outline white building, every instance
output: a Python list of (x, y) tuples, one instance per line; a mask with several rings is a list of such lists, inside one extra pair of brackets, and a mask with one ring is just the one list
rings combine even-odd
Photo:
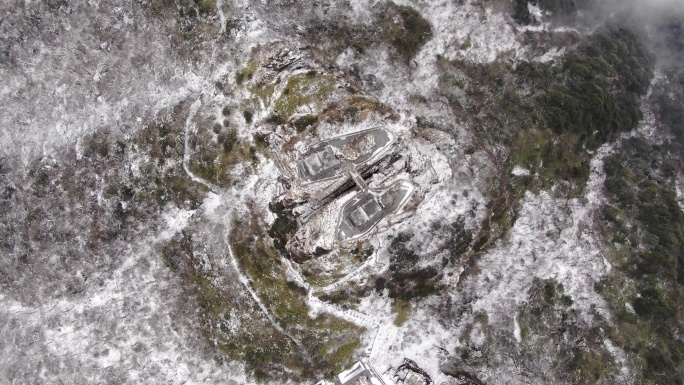
[(353, 365), (350, 369), (344, 371), (338, 374), (338, 380), (340, 385), (385, 385), (386, 383), (382, 378), (375, 370), (370, 363), (361, 361), (359, 361)]

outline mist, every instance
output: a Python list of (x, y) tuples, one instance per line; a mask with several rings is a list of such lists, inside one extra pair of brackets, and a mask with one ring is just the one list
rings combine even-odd
[(640, 30), (646, 39), (649, 47), (653, 52), (657, 61), (657, 67), (666, 72), (676, 71), (684, 57), (684, 0), (595, 0), (582, 14), (584, 23), (589, 26), (594, 26), (613, 21), (632, 25), (636, 30)]

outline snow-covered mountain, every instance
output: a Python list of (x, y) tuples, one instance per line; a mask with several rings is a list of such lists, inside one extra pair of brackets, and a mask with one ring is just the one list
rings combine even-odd
[[(446, 1), (253, 1), (165, 0), (87, 2), (46, 0), (38, 2), (9, 1), (0, 5), (0, 247), (0, 378), (3, 383), (311, 383), (340, 380), (336, 375), (361, 360), (344, 378), (363, 373), (377, 383), (452, 384), (679, 383), (684, 369), (684, 342), (681, 337), (684, 236), (683, 187), (684, 81), (684, 5), (678, 2), (450, 0)], [(341, 222), (356, 233), (340, 238)]]

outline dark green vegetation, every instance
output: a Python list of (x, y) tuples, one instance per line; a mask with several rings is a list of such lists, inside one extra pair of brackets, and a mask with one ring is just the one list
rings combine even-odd
[[(607, 298), (619, 324), (611, 332), (613, 341), (627, 351), (639, 365), (642, 383), (651, 384), (662, 383), (681, 384), (684, 370), (684, 342), (677, 336), (682, 326), (682, 305), (684, 301), (684, 216), (678, 204), (672, 187), (676, 173), (682, 173), (681, 146), (678, 141), (655, 146), (639, 138), (633, 138), (624, 142), (618, 152), (605, 161), (606, 180), (604, 185), (613, 202), (604, 208), (604, 217), (608, 224), (605, 235), (615, 243), (614, 262), (619, 268), (618, 272), (603, 282), (597, 289)], [(676, 151), (677, 157), (669, 156)]]
[[(598, 325), (587, 325), (579, 316), (578, 311), (572, 308), (573, 300), (565, 294), (563, 286), (552, 280), (536, 279), (528, 292), (530, 300), (519, 310), (518, 319), (521, 328), (522, 354), (532, 354), (536, 351), (552, 351), (558, 354), (550, 358), (548, 364), (555, 369), (557, 378), (568, 377), (570, 383), (579, 384), (614, 383), (617, 369), (610, 352), (606, 350), (603, 341), (607, 332)], [(522, 362), (523, 366), (533, 364)]]
[[(672, 189), (675, 174), (683, 169), (681, 160), (673, 154), (682, 154), (680, 121), (682, 100), (677, 92), (663, 92), (654, 96), (659, 120), (676, 139), (658, 147), (637, 139), (630, 140), (606, 161), (606, 187), (614, 202), (603, 211), (608, 226), (603, 230), (607, 238), (617, 243), (612, 262), (619, 270), (596, 289), (607, 299), (618, 323), (612, 324), (596, 313), (593, 322), (588, 324), (580, 318), (560, 286), (552, 281), (537, 281), (530, 291), (531, 300), (518, 311), (522, 340), (519, 360), (527, 373), (542, 373), (552, 368), (554, 375), (548, 379), (566, 378), (572, 383), (613, 383), (618, 370), (602, 342), (607, 338), (625, 350), (642, 383), (681, 383), (684, 355), (678, 332), (681, 327), (682, 284), (684, 280), (684, 218)], [(493, 192), (488, 216), (473, 246), (476, 251), (489, 245), (515, 220), (516, 201), (524, 191), (563, 187), (555, 191), (571, 197), (581, 192), (589, 174), (589, 162), (596, 148), (635, 127), (641, 118), (640, 99), (646, 92), (652, 77), (654, 60), (636, 31), (624, 25), (611, 24), (584, 39), (574, 38), (578, 46), (556, 63), (521, 63), (515, 68), (502, 63), (477, 65), (440, 59), (440, 92), (455, 115), (470, 122), (476, 129), (475, 149), (486, 152), (498, 170), (498, 189)], [(483, 348), (464, 350), (457, 367), (467, 371), (497, 357), (496, 351), (506, 350), (507, 340), (492, 337)], [(551, 355), (548, 363), (529, 360), (539, 351), (568, 352)], [(529, 170), (529, 176), (510, 176), (510, 168), (517, 164)], [(668, 26), (669, 30), (680, 31), (677, 23)], [(510, 149), (502, 155), (498, 148)], [(411, 253), (397, 253), (410, 258)]]
[(232, 183), (229, 172), (233, 166), (243, 161), (256, 165), (259, 161), (257, 153), (266, 154), (267, 143), (264, 138), (255, 138), (253, 144), (246, 140), (240, 140), (236, 130), (225, 125), (213, 123), (208, 119), (200, 122), (197, 132), (190, 134), (189, 144), (192, 151), (188, 167), (193, 173), (206, 180), (221, 187), (226, 187)]
[(247, 109), (243, 110), (243, 116), (247, 124), (251, 124), (253, 119), (254, 112), (250, 109)]
[[(271, 47), (257, 47), (252, 53), (254, 58), (248, 61), (243, 68), (236, 73), (236, 81), (253, 95), (241, 101), (243, 116), (247, 124), (278, 126), (287, 125), (296, 129), (296, 135), (290, 137), (282, 147), (283, 152), (291, 151), (294, 145), (305, 136), (314, 133), (318, 124), (324, 122), (336, 124), (346, 123), (359, 124), (371, 117), (380, 115), (385, 119), (396, 121), (399, 117), (392, 109), (373, 98), (361, 95), (351, 86), (329, 72), (320, 70), (321, 66), (329, 66), (328, 62), (323, 59), (308, 64), (304, 70), (266, 81), (270, 77), (264, 71), (270, 64), (257, 59), (277, 54), (269, 51), (279, 48), (275, 45)], [(255, 145), (248, 149), (250, 153), (261, 152), (268, 157), (265, 145), (260, 145), (259, 141), (255, 139)], [(210, 145), (210, 138), (204, 138), (203, 143)], [(255, 116), (266, 117), (254, 122)], [(215, 160), (217, 154), (210, 154)]]
[(516, 0), (513, 5), (513, 10), (512, 15), (515, 20), (519, 23), (525, 25), (530, 24), (533, 20), (532, 15), (529, 10), (528, 5), (528, 0)]
[(684, 18), (670, 17), (661, 21), (657, 28), (658, 38), (656, 42), (656, 49), (662, 58), (661, 70), (667, 77), (669, 81), (654, 91), (654, 98), (656, 109), (662, 126), (680, 141), (684, 138), (684, 90), (681, 86), (684, 82), (684, 68), (681, 64), (684, 59)]
[(287, 257), (288, 253), (285, 247), (287, 243), (287, 239), (297, 227), (297, 221), (291, 209), (285, 208), (284, 204), (280, 202), (273, 202), (269, 204), (269, 209), (276, 215), (276, 219), (267, 233), (273, 239), (274, 247), (283, 255)]
[[(531, 174), (542, 172), (546, 181), (560, 180), (573, 181), (582, 184), (588, 175), (587, 163), (590, 157), (587, 151), (615, 138), (617, 134), (633, 129), (641, 117), (638, 100), (646, 91), (652, 76), (653, 60), (637, 34), (624, 26), (610, 25), (581, 42), (579, 48), (565, 56), (560, 66), (549, 64), (524, 62), (513, 68), (501, 63), (474, 66), (460, 62), (439, 62), (443, 73), (440, 78), (443, 95), (458, 116), (474, 115), (474, 123), (485, 148), (499, 143), (510, 147), (515, 161), (531, 170)], [(468, 99), (459, 98), (459, 89)]]
[(684, 296), (684, 214), (680, 208), (674, 188), (684, 169), (682, 131), (684, 96), (681, 86), (684, 82), (684, 72), (680, 64), (684, 57), (684, 23), (681, 19), (665, 17), (656, 28), (655, 46), (661, 60), (661, 70), (667, 80), (655, 87), (651, 100), (663, 142), (655, 145), (642, 138), (632, 138), (623, 142), (613, 155), (605, 160), (604, 167), (607, 175), (605, 186), (611, 201), (602, 211), (607, 227), (602, 231), (615, 245), (612, 262), (619, 270), (597, 287), (608, 301), (617, 321), (616, 327), (611, 329), (611, 339), (628, 353), (638, 369), (640, 384), (682, 384), (684, 376), (684, 342), (679, 335), (682, 327)]
[(412, 309), (411, 302), (402, 300), (396, 298), (392, 305), (392, 313), (396, 315), (393, 323), (395, 326), (400, 327), (404, 325), (408, 319)]
[[(391, 47), (398, 60), (407, 63), (415, 56), (425, 43), (433, 37), (432, 27), (429, 22), (425, 19), (414, 9), (408, 6), (401, 6), (389, 1), (373, 6), (374, 22), (369, 24), (347, 24), (343, 22), (329, 21), (324, 22), (316, 21), (309, 28), (311, 39), (323, 39), (324, 44), (329, 45), (331, 53), (335, 56), (348, 48), (353, 48), (357, 53), (362, 53), (372, 46), (379, 44), (385, 44)], [(399, 23), (394, 22), (399, 19)]]
[[(484, 151), (499, 174), (492, 189), (492, 199), (487, 208), (490, 212), (476, 241), (475, 251), (485, 248), (513, 224), (518, 200), (526, 190), (538, 191), (555, 185), (562, 188), (556, 190), (571, 197), (581, 192), (589, 174), (589, 164), (593, 150), (605, 142), (616, 138), (618, 134), (634, 128), (641, 117), (639, 97), (645, 93), (652, 76), (653, 60), (639, 35), (628, 26), (612, 24), (598, 30), (592, 35), (581, 40), (576, 36), (562, 36), (558, 39), (578, 41), (577, 47), (562, 58), (560, 63), (521, 62), (515, 67), (504, 62), (477, 65), (438, 58), (440, 94), (455, 116), (468, 122), (475, 130), (474, 150)], [(509, 173), (515, 164), (530, 170), (530, 175), (513, 176)], [(449, 133), (449, 127), (441, 128)]]
[[(398, 6), (392, 2), (386, 2), (377, 12), (378, 22), (380, 30), (380, 36), (383, 41), (387, 41), (396, 51), (401, 58), (406, 62), (413, 58), (424, 44), (432, 38), (432, 28), (429, 22), (425, 19), (415, 10), (408, 6)], [(398, 17), (401, 22), (397, 24), (393, 21)]]
[(661, 124), (678, 139), (680, 140), (684, 139), (684, 106), (680, 100), (684, 99), (684, 98), (674, 98), (664, 93), (659, 95), (657, 101), (660, 112)]
[(235, 78), (236, 84), (240, 85), (247, 81), (251, 80), (255, 71), (256, 71), (258, 64), (256, 61), (250, 61), (244, 68), (236, 72)]
[(156, 12), (162, 12), (169, 9), (177, 12), (180, 17), (188, 17), (209, 16), (215, 14), (216, 10), (216, 6), (215, 2), (208, 0), (154, 0), (149, 2), (149, 6)]
[(294, 121), (293, 125), (294, 125), (298, 133), (300, 133), (304, 131), (308, 127), (313, 125), (318, 122), (318, 117), (314, 115), (306, 115)]
[[(200, 302), (203, 334), (231, 360), (238, 360), (245, 363), (255, 380), (264, 383), (282, 382), (288, 379), (293, 381), (314, 380), (323, 377), (331, 378), (349, 364), (360, 345), (359, 336), (362, 330), (349, 323), (331, 316), (323, 315), (312, 318), (308, 316), (309, 309), (306, 303), (306, 290), (294, 282), (288, 280), (284, 261), (277, 251), (266, 243), (265, 225), (255, 215), (247, 219), (235, 220), (229, 238), (231, 247), (240, 269), (249, 278), (249, 284), (283, 332), (273, 325), (239, 281), (234, 272), (214, 268), (207, 262), (223, 259), (230, 265), (227, 244), (222, 242), (218, 248), (204, 238), (206, 229), (199, 231), (190, 228), (177, 235), (171, 242), (162, 249), (162, 257), (169, 268), (178, 273), (185, 279)], [(216, 257), (206, 256), (217, 253)]]
[(415, 251), (411, 249), (408, 243), (412, 239), (412, 234), (406, 233), (400, 233), (392, 242), (390, 248), (390, 264), (388, 276), (379, 278), (376, 282), (376, 290), (388, 289), (390, 298), (394, 298), (402, 300), (407, 300), (418, 297), (423, 297), (437, 292), (442, 286), (440, 283), (442, 276), (435, 265), (422, 268), (416, 268), (416, 264), (421, 259)]
[[(579, 136), (579, 140), (592, 149), (607, 141), (614, 139), (616, 134), (633, 129), (642, 117), (638, 97), (646, 93), (653, 73), (653, 59), (640, 37), (633, 31), (626, 27), (618, 25), (609, 25), (594, 36), (591, 43), (581, 45), (580, 49), (565, 58), (561, 75), (563, 82), (549, 84), (548, 93), (541, 98), (541, 102), (546, 112), (546, 119), (552, 130), (558, 133), (570, 132)], [(536, 80), (535, 71), (527, 73), (530, 77)]]
[[(441, 281), (445, 277), (442, 271), (447, 265), (456, 266), (461, 264), (462, 255), (470, 256), (473, 242), (472, 232), (465, 228), (465, 217), (459, 217), (455, 222), (446, 224), (434, 223), (425, 235), (405, 232), (397, 235), (392, 241), (389, 248), (390, 258), (389, 270), (383, 275), (376, 278), (374, 284), (376, 292), (381, 292), (387, 288), (389, 298), (395, 298), (395, 305), (416, 298), (421, 298), (438, 293), (445, 287)], [(421, 251), (422, 247), (421, 243), (430, 238), (431, 246), (437, 251), (427, 254)], [(425, 264), (426, 260), (431, 263)]]
[[(158, 226), (160, 214), (169, 203), (185, 209), (196, 209), (206, 189), (190, 180), (183, 169), (184, 126), (190, 104), (184, 102), (158, 121), (147, 126), (128, 142), (120, 141), (106, 131), (85, 139), (79, 155), (74, 149), (64, 155), (70, 167), (45, 161), (38, 162), (29, 174), (30, 183), (24, 186), (11, 182), (11, 177), (1, 174), (3, 200), (1, 208), (3, 217), (12, 216), (12, 221), (3, 221), (0, 227), (4, 247), (20, 251), (15, 239), (30, 228), (29, 239), (50, 245), (50, 250), (26, 249), (15, 258), (3, 259), (0, 272), (12, 270), (17, 281), (29, 280), (37, 266), (51, 266), (53, 276), (65, 276), (55, 282), (73, 282), (64, 289), (43, 284), (39, 290), (45, 290), (53, 296), (76, 295), (84, 289), (83, 282), (70, 278), (72, 266), (79, 266), (78, 271), (88, 274), (116, 263), (110, 256), (117, 256), (135, 234)], [(355, 326), (331, 317), (309, 318), (303, 289), (286, 280), (278, 252), (262, 243), (267, 236), (259, 225), (244, 223), (244, 231), (233, 233), (233, 246), (242, 267), (250, 277), (253, 287), (280, 325), (301, 341), (301, 346), (274, 328), (245, 290), (235, 290), (236, 277), (206, 269), (207, 244), (201, 237), (202, 233), (188, 228), (163, 247), (160, 253), (164, 263), (186, 281), (190, 293), (188, 301), (198, 301), (204, 334), (223, 351), (228, 358), (245, 362), (255, 377), (267, 382), (292, 376), (291, 379), (330, 377), (342, 369), (359, 347), (359, 332)], [(235, 131), (218, 124), (200, 122), (200, 131), (189, 140), (196, 149), (189, 167), (211, 181), (229, 183), (216, 177), (226, 173), (208, 172), (206, 167), (226, 167), (240, 160), (249, 160), (267, 145), (266, 139), (257, 136), (251, 145), (240, 142)], [(57, 232), (50, 224), (58, 221), (44, 207), (70, 207), (70, 220), (58, 219), (64, 224)], [(33, 205), (23, 222), (17, 217), (16, 196), (26, 196), (25, 201)], [(22, 289), (25, 301), (43, 297), (45, 293), (30, 293)], [(54, 251), (66, 256), (52, 267)], [(7, 289), (4, 272), (1, 283)], [(208, 166), (201, 163), (205, 154)], [(219, 361), (225, 360), (224, 356), (217, 356)], [(72, 242), (77, 238), (85, 242)]]
[(282, 119), (288, 119), (300, 107), (312, 103), (319, 103), (326, 100), (332, 91), (335, 84), (335, 78), (328, 74), (311, 71), (305, 74), (296, 74), (288, 78), (285, 89), (283, 91), (281, 96), (275, 101), (274, 110)]
[[(292, 150), (294, 145), (305, 136), (314, 133), (318, 124), (324, 122), (336, 124), (348, 123), (359, 124), (371, 117), (380, 115), (385, 119), (396, 121), (399, 117), (392, 109), (372, 98), (360, 95), (346, 87), (334, 76), (327, 72), (311, 69), (305, 72), (298, 72), (271, 82), (262, 82), (254, 80), (262, 77), (253, 75), (265, 67), (255, 60), (250, 60), (244, 69), (238, 72), (238, 76), (243, 80), (243, 85), (254, 97), (243, 101), (243, 115), (247, 123), (251, 125), (255, 114), (266, 115), (264, 119), (255, 122), (256, 125), (266, 124), (271, 126), (288, 125), (296, 130), (296, 135), (290, 137), (282, 147), (282, 151), (287, 152)], [(267, 137), (254, 137), (254, 145), (247, 148), (254, 164), (258, 163), (256, 152), (269, 158)], [(209, 165), (211, 157), (217, 160), (217, 155), (211, 152), (202, 164)], [(211, 137), (205, 137), (201, 142), (211, 147)], [(304, 106), (309, 114), (301, 115)], [(239, 75), (246, 72), (250, 75)], [(214, 160), (214, 164), (222, 164)]]
[(234, 276), (219, 275), (203, 269), (201, 239), (195, 240), (192, 232), (183, 231), (162, 249), (162, 257), (168, 266), (187, 280), (187, 285), (198, 299), (203, 331), (207, 339), (217, 346), (229, 359), (244, 361), (256, 379), (265, 380), (282, 372), (282, 365), (298, 365), (305, 361), (294, 342), (275, 329), (247, 293), (232, 286), (238, 284)]
[[(518, 379), (533, 378), (540, 383), (558, 383), (581, 384), (617, 383), (619, 369), (603, 342), (607, 335), (604, 323), (596, 322), (587, 323), (573, 307), (573, 300), (564, 293), (564, 286), (551, 279), (540, 279), (536, 278), (527, 292), (528, 300), (509, 314), (498, 314), (507, 328), (502, 330), (491, 324), (488, 315), (482, 311), (474, 313), (471, 321), (464, 324), (460, 321), (445, 321), (463, 325), (459, 338), (460, 343), (439, 369), (446, 374), (463, 379), (465, 384), (478, 384), (483, 383), (473, 374), (480, 374), (492, 367), (503, 365), (514, 365), (517, 369)], [(451, 301), (444, 301), (439, 311), (452, 306)], [(458, 318), (461, 310), (452, 309), (452, 317)], [(508, 328), (509, 324), (513, 329), (513, 334)]]

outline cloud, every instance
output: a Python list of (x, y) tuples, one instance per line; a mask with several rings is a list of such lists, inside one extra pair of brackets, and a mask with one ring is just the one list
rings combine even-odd
[(684, 16), (684, 0), (597, 0), (598, 9), (609, 14), (620, 13), (627, 13), (632, 14), (634, 18), (643, 20), (647, 22), (654, 18), (667, 17), (675, 15), (680, 16)]

